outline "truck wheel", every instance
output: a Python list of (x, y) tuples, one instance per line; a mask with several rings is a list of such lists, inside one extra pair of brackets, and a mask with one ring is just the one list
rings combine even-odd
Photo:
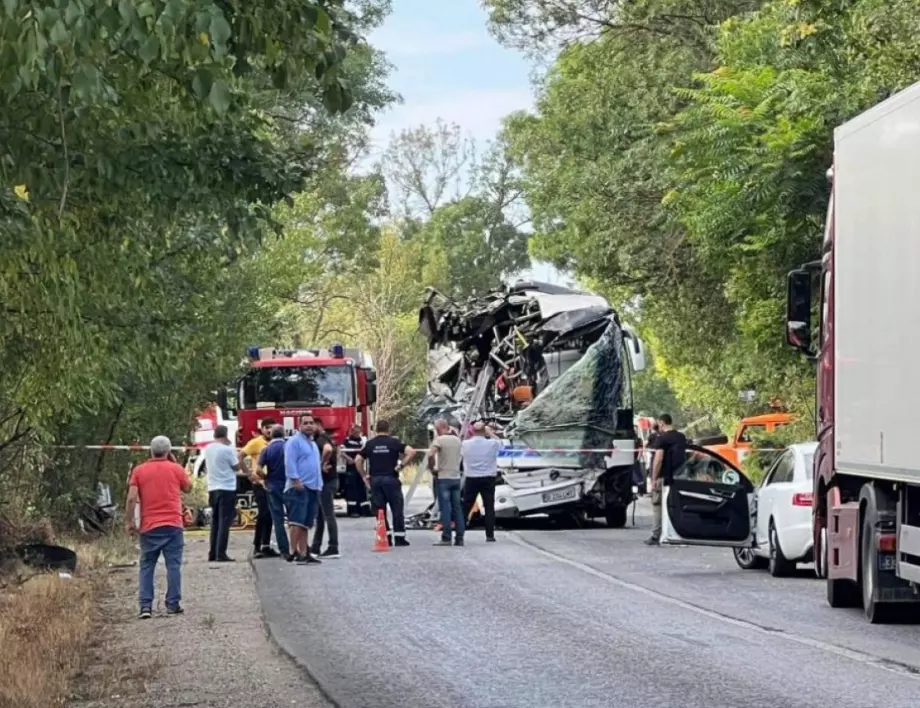
[(745, 570), (762, 569), (768, 566), (767, 560), (755, 554), (753, 548), (748, 547), (746, 548), (734, 548), (733, 553), (736, 563), (740, 568)]
[(862, 603), (865, 615), (869, 622), (874, 624), (891, 622), (894, 618), (897, 608), (896, 604), (879, 602), (873, 598), (874, 592), (879, 583), (878, 576), (878, 554), (874, 530), (876, 513), (870, 501), (863, 520), (860, 542), (861, 551), (860, 558), (860, 565), (862, 592)]
[(795, 563), (791, 562), (783, 555), (773, 521), (771, 520), (769, 527), (769, 560), (768, 565), (770, 573), (773, 577), (786, 577), (795, 572)]
[(625, 506), (613, 505), (605, 507), (605, 520), (608, 527), (613, 528), (622, 528), (626, 525), (627, 517), (627, 509)]
[(827, 531), (826, 526), (815, 533), (813, 556), (814, 554), (814, 566), (816, 577), (820, 579), (827, 579), (828, 560), (827, 537)]

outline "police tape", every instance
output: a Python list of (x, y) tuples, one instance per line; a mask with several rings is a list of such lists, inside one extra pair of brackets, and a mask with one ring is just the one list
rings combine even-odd
[[(549, 454), (611, 454), (615, 452), (625, 452), (631, 451), (619, 448), (592, 448), (588, 449), (576, 448), (522, 448), (509, 446), (502, 448), (502, 452)], [(101, 451), (110, 450), (145, 452), (149, 452), (149, 445), (136, 444), (124, 445), (98, 444), (100, 445), (60, 445), (52, 446), (53, 449)], [(205, 446), (171, 446), (171, 452), (202, 452)], [(769, 452), (784, 452), (786, 448), (754, 448), (749, 450), (745, 450), (743, 454), (753, 454)], [(434, 448), (416, 449), (415, 454), (429, 454)], [(632, 449), (642, 452), (651, 451), (651, 448), (640, 447)], [(693, 451), (703, 451), (707, 448), (689, 448)], [(242, 448), (232, 448), (239, 452)]]

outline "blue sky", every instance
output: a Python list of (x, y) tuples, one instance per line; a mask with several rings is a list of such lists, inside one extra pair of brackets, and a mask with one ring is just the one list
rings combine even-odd
[[(533, 92), (530, 79), (531, 67), (521, 54), (501, 46), (490, 35), (487, 28), (487, 16), (477, 0), (393, 0), (393, 11), (384, 24), (368, 38), (371, 43), (386, 52), (394, 68), (389, 83), (403, 98), (403, 104), (394, 106), (378, 117), (372, 136), (373, 158), (386, 146), (392, 133), (423, 124), (430, 125), (440, 118), (449, 123), (456, 123), (482, 147), (496, 135), (505, 116), (514, 111), (532, 108)], [(553, 267), (536, 263), (531, 272), (525, 276), (552, 282), (562, 282), (563, 278)]]
[(501, 118), (515, 110), (529, 108), (533, 102), (529, 77), (530, 67), (523, 56), (500, 46), (488, 33), (485, 13), (479, 6), (478, 0), (393, 0), (393, 11), (384, 25), (369, 38), (372, 44), (385, 51), (395, 68), (389, 83), (404, 98), (404, 104), (393, 107), (381, 116), (373, 133), (374, 145), (378, 151), (385, 145), (390, 133), (421, 124), (432, 124), (438, 118), (458, 124), (481, 143), (491, 139), (499, 129)]

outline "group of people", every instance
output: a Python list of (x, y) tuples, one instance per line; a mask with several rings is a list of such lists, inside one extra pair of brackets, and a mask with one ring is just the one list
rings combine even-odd
[[(229, 532), (235, 521), (239, 478), (248, 478), (258, 508), (252, 549), (255, 557), (280, 557), (299, 564), (315, 564), (340, 556), (334, 498), (339, 484), (337, 463), (340, 456), (346, 466), (346, 495), (351, 515), (368, 515), (389, 506), (393, 523), (387, 534), (390, 546), (408, 546), (400, 472), (415, 456), (416, 450), (391, 434), (388, 421), (377, 421), (375, 436), (363, 443), (360, 429), (355, 427), (339, 449), (326, 433), (319, 417), (302, 415), (298, 432), (286, 438), (284, 428), (269, 417), (260, 421), (260, 434), (236, 451), (223, 424), (215, 428), (215, 440), (204, 449), (211, 522), (208, 561), (218, 563), (234, 562), (228, 554)], [(130, 477), (125, 520), (126, 532), (140, 534), (139, 598), (141, 619), (151, 618), (154, 595), (154, 569), (162, 553), (167, 571), (166, 612), (181, 614), (181, 568), (184, 543), (181, 494), (192, 489), (188, 473), (176, 462), (169, 439), (159, 435), (150, 443), (151, 458), (134, 469)], [(428, 464), (434, 477), (442, 516), (441, 540), (434, 545), (464, 546), (465, 522), (478, 495), (483, 499), (486, 541), (495, 542), (494, 498), (500, 442), (484, 423), (473, 424), (471, 437), (463, 442), (444, 420), (438, 420)], [(270, 546), (273, 532), (278, 551)], [(328, 546), (321, 549), (328, 530)], [(461, 475), (466, 481), (461, 491)]]
[[(502, 443), (483, 422), (477, 422), (472, 427), (471, 436), (462, 442), (458, 434), (450, 428), (446, 420), (439, 420), (435, 422), (435, 434), (428, 459), (428, 468), (434, 479), (434, 487), (441, 515), (441, 539), (434, 545), (447, 546), (453, 545), (464, 546), (465, 525), (477, 497), (482, 497), (486, 538), (488, 542), (495, 542), (495, 488), (498, 471), (497, 460)], [(461, 475), (464, 480), (461, 490)]]
[[(257, 509), (252, 552), (256, 558), (282, 556), (286, 561), (302, 564), (318, 564), (324, 559), (340, 558), (338, 528), (334, 510), (334, 499), (338, 488), (337, 453), (335, 444), (326, 433), (321, 419), (308, 414), (302, 416), (298, 433), (286, 438), (284, 427), (268, 417), (260, 421), (260, 435), (254, 437), (238, 452), (234, 451), (225, 426), (217, 426), (214, 442), (204, 450), (210, 506), (212, 510), (210, 550), (208, 560), (215, 562), (233, 562), (227, 554), (229, 534), (236, 513), (237, 477), (244, 476), (249, 479)], [(325, 551), (321, 550), (328, 529), (328, 544)], [(278, 551), (271, 547), (273, 531)], [(312, 545), (308, 534), (315, 525)]]

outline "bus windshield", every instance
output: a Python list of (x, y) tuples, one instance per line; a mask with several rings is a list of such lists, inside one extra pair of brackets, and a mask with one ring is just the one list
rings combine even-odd
[(355, 405), (354, 379), (352, 367), (345, 365), (338, 366), (322, 366), (272, 367), (256, 368), (250, 371), (243, 380), (242, 390), (243, 408), (254, 408), (259, 404), (271, 403), (279, 407), (321, 406), (326, 407), (346, 407)]

